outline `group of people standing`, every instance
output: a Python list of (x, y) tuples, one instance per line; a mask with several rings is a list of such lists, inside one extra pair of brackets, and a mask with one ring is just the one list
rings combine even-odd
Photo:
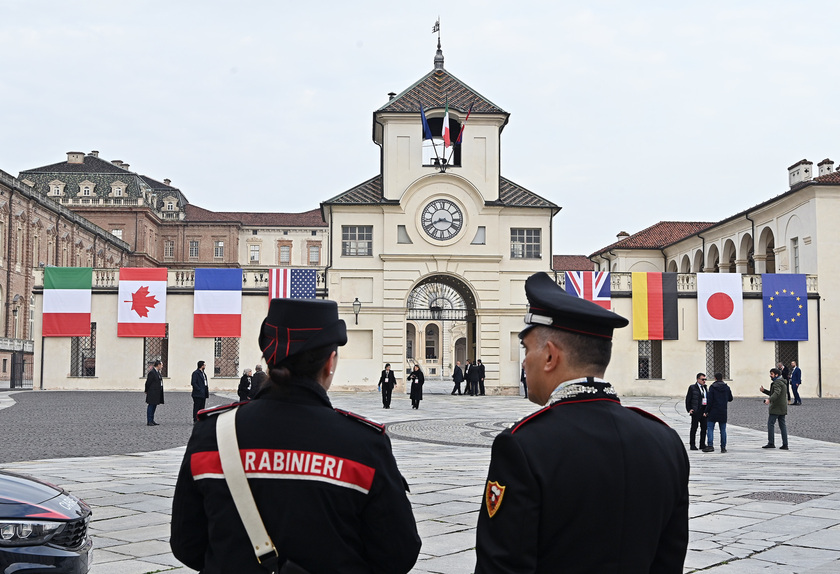
[[(412, 409), (419, 409), (420, 402), (423, 398), (423, 388), (425, 381), (425, 376), (419, 365), (415, 364), (412, 369), (407, 378), (410, 385), (410, 397)], [(381, 373), (378, 385), (382, 395), (383, 408), (390, 409), (393, 390), (396, 384), (395, 374), (391, 369), (390, 363), (386, 363), (384, 370)]]
[(463, 394), (472, 396), (485, 395), (485, 367), (479, 358), (472, 365), (468, 359), (463, 370), (462, 370), (460, 361), (456, 361), (456, 365), (453, 371), (452, 378), (454, 385), (451, 395), (461, 395), (461, 383), (466, 382), (465, 388)]
[[(718, 423), (720, 435), (720, 453), (726, 453), (727, 439), (726, 430), (728, 403), (734, 400), (730, 387), (724, 382), (722, 373), (715, 373), (715, 380), (708, 388), (706, 384), (706, 373), (697, 373), (696, 382), (689, 386), (685, 400), (685, 407), (692, 420), (689, 433), (690, 450), (701, 450), (705, 452), (714, 452), (713, 439), (714, 425)], [(775, 423), (778, 422), (782, 438), (781, 450), (789, 450), (786, 422), (788, 404), (797, 405), (802, 404), (798, 389), (801, 384), (801, 371), (796, 361), (792, 361), (790, 372), (781, 362), (769, 372), (771, 383), (769, 390), (760, 385), (759, 391), (769, 396), (763, 402), (769, 406), (768, 427), (768, 443), (761, 448), (770, 449), (775, 448)], [(698, 427), (700, 431), (699, 448), (696, 442), (696, 438)]]

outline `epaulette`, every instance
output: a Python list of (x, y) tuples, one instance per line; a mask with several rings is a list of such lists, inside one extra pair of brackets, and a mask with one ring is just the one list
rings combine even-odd
[(541, 409), (522, 419), (511, 428), (511, 434), (515, 433), (520, 427), (529, 422), (543, 413), (549, 410), (558, 403), (554, 403), (544, 407)]
[(334, 408), (335, 411), (351, 420), (358, 422), (376, 431), (380, 434), (384, 434), (386, 429), (385, 425), (376, 422), (355, 413), (341, 409)]
[(670, 426), (668, 424), (660, 419), (654, 415), (644, 410), (637, 407), (625, 407), (648, 419), (657, 422), (666, 426)]
[(250, 401), (243, 401), (224, 405), (218, 406), (200, 410), (197, 415), (199, 421), (204, 420), (211, 416), (215, 416), (233, 408), (240, 406)]

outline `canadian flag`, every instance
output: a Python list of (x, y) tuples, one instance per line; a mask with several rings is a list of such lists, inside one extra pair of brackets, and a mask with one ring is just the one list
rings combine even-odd
[(118, 337), (164, 337), (166, 332), (166, 301), (167, 279), (168, 270), (164, 268), (120, 268), (119, 279), (118, 318)]
[(729, 341), (743, 340), (743, 306), (742, 275), (738, 273), (698, 273), (697, 278), (698, 331), (698, 340)]

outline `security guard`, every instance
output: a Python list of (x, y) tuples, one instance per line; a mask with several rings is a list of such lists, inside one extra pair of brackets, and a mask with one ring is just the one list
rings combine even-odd
[[(414, 566), (421, 545), (406, 490), (406, 484), (397, 467), (384, 427), (348, 412), (333, 409), (327, 394), (337, 362), (337, 347), (347, 343), (346, 324), (338, 318), (336, 302), (319, 300), (273, 299), (258, 340), (270, 374), (254, 401), (238, 404), (235, 427), (246, 478), (266, 530), (277, 550), (280, 564), (293, 563), (311, 573), (406, 573)], [(230, 573), (267, 573), (260, 565), (229, 491), (221, 465), (216, 436), (217, 415), (235, 405), (201, 411), (186, 451), (174, 494), (170, 543), (174, 555), (186, 565), (205, 574)]]
[(526, 352), (524, 362), (530, 400), (542, 406), (552, 397), (553, 402), (498, 435), (493, 444), (490, 466), (478, 522), (476, 574), (499, 573), (682, 573), (688, 540), (688, 458), (678, 434), (645, 411), (623, 407), (614, 388), (602, 378), (610, 359), (613, 329), (627, 326), (628, 320), (589, 301), (570, 296), (543, 272), (529, 277), (525, 286), (530, 309), (524, 320), (528, 326), (519, 334)]

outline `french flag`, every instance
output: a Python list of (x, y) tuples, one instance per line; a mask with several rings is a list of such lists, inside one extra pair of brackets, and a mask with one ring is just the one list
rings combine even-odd
[(194, 304), (194, 337), (241, 337), (242, 288), (242, 269), (208, 269), (196, 268), (195, 273)]

